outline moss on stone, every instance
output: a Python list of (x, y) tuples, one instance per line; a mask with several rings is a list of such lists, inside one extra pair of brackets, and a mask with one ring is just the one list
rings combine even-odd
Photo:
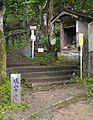
[(4, 38), (4, 34), (0, 29), (0, 39)]

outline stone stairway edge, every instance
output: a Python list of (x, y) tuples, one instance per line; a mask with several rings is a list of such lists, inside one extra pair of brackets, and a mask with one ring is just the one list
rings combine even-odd
[(44, 106), (42, 110), (42, 108), (37, 110), (38, 111), (33, 111), (32, 113), (27, 116), (26, 115), (23, 119), (22, 117), (22, 120), (28, 120), (26, 119), (31, 118), (31, 115), (34, 114), (38, 114), (39, 113), (40, 115), (41, 112), (51, 108), (52, 107), (54, 107), (56, 109), (64, 107), (70, 103), (72, 103), (77, 101), (85, 97), (86, 95), (86, 91), (85, 93), (74, 95), (76, 96), (72, 96), (63, 100), (61, 100), (53, 104), (49, 105), (45, 107)]

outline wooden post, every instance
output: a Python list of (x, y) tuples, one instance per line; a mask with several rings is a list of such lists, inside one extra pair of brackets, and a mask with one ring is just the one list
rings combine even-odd
[(76, 47), (79, 47), (79, 22), (80, 21), (76, 20)]
[(21, 32), (19, 35), (19, 43), (21, 43)]
[(14, 35), (11, 36), (12, 40), (12, 44), (14, 48)]
[(83, 65), (84, 77), (87, 77), (88, 75), (88, 64), (89, 60), (88, 62), (89, 57), (88, 52), (88, 38), (86, 37), (84, 37), (84, 41), (83, 54)]
[(26, 40), (28, 43), (28, 32), (24, 33), (26, 34)]
[(92, 62), (91, 53), (89, 52), (88, 65), (88, 78), (90, 75), (92, 63), (90, 62)]
[(61, 52), (64, 47), (64, 31), (62, 21), (60, 24), (60, 50)]
[(8, 42), (9, 38), (10, 37), (6, 37), (6, 48), (9, 48), (9, 40)]

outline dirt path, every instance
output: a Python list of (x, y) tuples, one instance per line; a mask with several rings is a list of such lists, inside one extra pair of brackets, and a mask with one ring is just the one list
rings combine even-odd
[(84, 98), (80, 100), (79, 101), (66, 106), (66, 107), (61, 108), (56, 110), (54, 109), (43, 111), (40, 115), (36, 116), (36, 118), (30, 118), (26, 120), (93, 120), (93, 103), (91, 103), (89, 99), (85, 98)]
[(82, 100), (81, 100), (68, 106), (61, 109), (59, 109), (55, 112), (54, 112), (52, 120), (93, 120), (93, 103), (87, 103), (89, 102), (85, 99), (84, 99)]
[[(61, 102), (66, 101), (73, 98), (74, 97), (85, 93), (86, 91), (84, 87), (82, 85), (78, 84), (72, 84), (70, 85), (61, 86), (63, 85), (55, 86), (53, 86), (55, 87), (45, 91), (41, 90), (43, 91), (39, 91), (32, 93), (31, 91), (27, 91), (25, 88), (25, 95), (22, 97), (23, 101), (28, 103), (29, 104), (29, 108), (27, 108), (24, 110), (20, 110), (16, 112), (12, 112), (12, 115), (11, 113), (9, 114), (13, 116), (11, 117), (15, 120), (30, 120), (33, 118), (28, 119), (30, 115), (31, 116), (33, 114), (38, 114), (36, 113), (42, 112), (48, 109), (49, 111), (49, 108), (51, 112), (49, 112), (49, 114), (53, 114), (52, 113), (51, 109), (55, 110), (55, 106), (58, 104), (63, 103)], [(47, 119), (44, 118), (44, 119), (41, 120), (51, 120), (50, 118), (52, 117), (48, 115), (48, 117), (51, 117)], [(43, 114), (46, 115), (46, 114), (47, 113)], [(39, 120), (39, 118), (36, 119)]]
[[(87, 99), (83, 99), (79, 97), (77, 97), (79, 99), (76, 99), (76, 95), (77, 96), (80, 96), (86, 92), (87, 92), (85, 87), (84, 87), (80, 84), (71, 84), (67, 85), (61, 85), (55, 86), (51, 88), (44, 90), (40, 90), (33, 92), (25, 88), (24, 91), (25, 93), (23, 97), (22, 95), (22, 99), (23, 101), (28, 103), (29, 105), (29, 107), (23, 110), (13, 111), (12, 111), (8, 113), (7, 112), (3, 113), (3, 116), (11, 116), (8, 120), (93, 120), (93, 106), (92, 102), (88, 101)], [(4, 120), (6, 120), (5, 118)], [(74, 100), (76, 101), (73, 101)]]
[[(44, 90), (41, 91), (41, 90), (35, 92), (31, 92), (31, 91), (25, 88), (24, 91), (25, 92), (23, 97), (22, 95), (22, 99), (23, 101), (28, 103), (29, 104), (29, 108), (27, 108), (24, 110), (12, 111), (8, 113), (4, 112), (6, 113), (3, 113), (4, 117), (6, 114), (6, 116), (8, 115), (12, 116), (13, 120), (24, 120), (28, 118), (33, 114), (38, 114), (36, 113), (42, 112), (46, 110), (52, 108), (50, 109), (55, 109), (54, 105), (55, 107), (56, 105), (61, 103), (63, 101), (67, 101), (65, 100), (70, 99), (74, 97), (82, 94), (86, 92), (86, 90), (82, 85), (78, 84), (69, 84), (71, 85), (67, 85), (63, 86), (63, 85), (54, 86), (51, 88)], [(43, 119), (46, 120), (52, 120), (50, 119)], [(36, 119), (39, 120), (39, 118)]]

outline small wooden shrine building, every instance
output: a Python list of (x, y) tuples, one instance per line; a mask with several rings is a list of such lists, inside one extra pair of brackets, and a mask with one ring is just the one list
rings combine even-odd
[[(93, 17), (87, 15), (83, 13), (80, 13), (76, 11), (70, 9), (64, 8), (58, 15), (51, 20), (51, 21), (53, 24), (60, 23), (60, 51), (63, 52), (69, 51), (70, 54), (72, 50), (72, 53), (76, 53), (74, 54), (78, 56), (79, 38), (79, 33), (83, 33), (84, 37), (84, 41), (86, 39), (88, 39), (88, 25), (92, 20), (93, 22)], [(85, 41), (84, 43), (86, 43)]]

